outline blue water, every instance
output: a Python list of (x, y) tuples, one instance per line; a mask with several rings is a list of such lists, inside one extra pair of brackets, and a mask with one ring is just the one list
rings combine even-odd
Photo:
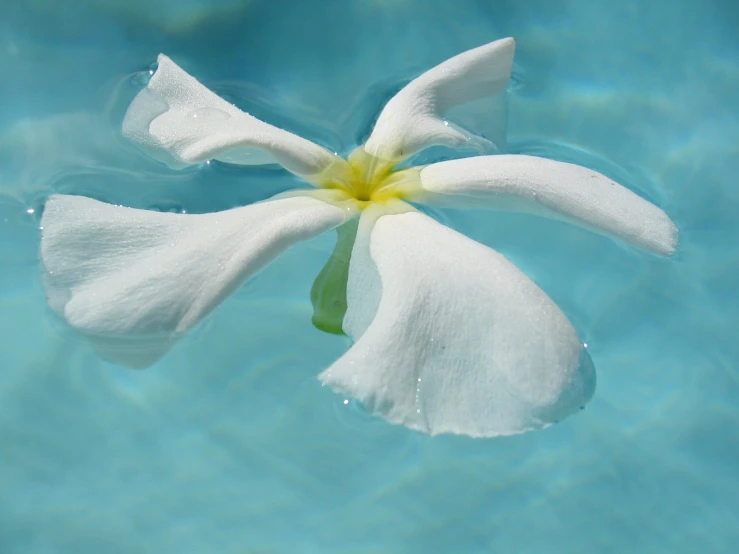
[[(179, 0), (4, 0), (0, 9), (0, 376), (0, 554), (257, 553), (720, 553), (735, 552), (739, 536), (739, 162), (739, 8), (734, 1), (474, 0)], [(424, 436), (370, 417), (358, 406), (320, 386), (314, 376), (347, 349), (348, 340), (319, 333), (310, 324), (309, 288), (333, 245), (329, 236), (298, 246), (238, 292), (156, 366), (134, 373), (103, 362), (47, 310), (38, 274), (39, 214), (49, 193), (62, 191), (150, 209), (202, 212), (245, 204), (295, 186), (296, 180), (279, 170), (212, 165), (176, 173), (147, 159), (119, 136), (121, 118), (159, 52), (166, 52), (188, 71), (246, 110), (343, 153), (365, 139), (383, 102), (413, 75), (463, 50), (511, 34), (519, 39), (509, 104), (508, 149), (578, 162), (608, 173), (664, 208), (681, 228), (678, 256), (660, 260), (563, 224), (507, 213), (438, 211), (441, 220), (508, 255), (554, 297), (588, 343), (600, 379), (595, 397), (583, 412), (545, 431), (495, 440)]]

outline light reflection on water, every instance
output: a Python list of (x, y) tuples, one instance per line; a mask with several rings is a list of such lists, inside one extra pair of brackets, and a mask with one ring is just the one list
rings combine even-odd
[[(728, 552), (739, 537), (737, 362), (739, 191), (739, 106), (735, 7), (717, 0), (665, 10), (638, 2), (513, 2), (325, 2), (230, 2), (228, 16), (219, 15), (205, 2), (80, 3), (76, 14), (63, 16), (41, 1), (0, 18), (0, 67), (7, 78), (0, 87), (0, 552), (322, 552), (341, 549), (357, 552)], [(568, 314), (588, 344), (599, 374), (596, 396), (583, 412), (546, 431), (488, 442), (448, 436), (433, 439), (369, 418), (362, 408), (322, 387), (314, 377), (346, 349), (347, 340), (322, 334), (310, 325), (309, 288), (333, 245), (330, 235), (297, 247), (249, 283), (157, 365), (143, 372), (128, 372), (103, 362), (46, 310), (37, 266), (38, 218), (51, 192), (75, 193), (140, 208), (205, 212), (247, 204), (295, 186), (295, 179), (271, 168), (236, 168), (217, 163), (176, 173), (147, 159), (119, 136), (120, 118), (160, 50), (252, 114), (344, 153), (365, 137), (382, 104), (409, 77), (454, 53), (510, 33), (519, 38), (514, 85), (509, 103), (508, 150), (581, 163), (602, 171), (664, 207), (681, 228), (681, 245), (675, 260), (660, 260), (567, 225), (513, 214), (446, 210), (433, 214), (455, 228), (505, 253), (539, 283)]]

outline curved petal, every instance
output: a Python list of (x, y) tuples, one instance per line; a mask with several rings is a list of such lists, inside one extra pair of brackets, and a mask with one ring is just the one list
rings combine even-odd
[(343, 328), (357, 342), (347, 353), (319, 376), (322, 382), (363, 402), (374, 414), (429, 434), (453, 433), (484, 437), (514, 434), (548, 426), (577, 410), (593, 395), (596, 377), (590, 359), (568, 319), (542, 290), (500, 254), (416, 212), (381, 216), (375, 221), (368, 210), (362, 216), (358, 238), (352, 255), (347, 293), (348, 307)]
[(447, 111), (456, 106), (503, 92), (507, 86), (510, 76), (516, 41), (512, 38), (504, 38), (462, 53), (429, 70), (411, 82), (389, 101), (381, 113), (371, 135), (364, 146), (367, 153), (386, 160), (403, 159), (429, 146), (442, 145), (457, 148), (470, 144), (470, 135), (441, 119)]
[(55, 195), (48, 200), (42, 219), (41, 258), (45, 269), (44, 284), (50, 306), (74, 328), (86, 335), (104, 358), (131, 367), (146, 367), (161, 357), (180, 335), (194, 326), (243, 283), (292, 245), (314, 237), (343, 223), (350, 214), (339, 208), (311, 197), (295, 197), (265, 202), (221, 212), (198, 215), (164, 213), (120, 207), (79, 196)]
[(279, 163), (293, 173), (312, 181), (335, 163), (342, 164), (341, 158), (308, 140), (254, 118), (218, 96), (180, 68), (167, 56), (160, 54), (158, 58), (158, 68), (147, 86), (134, 98), (125, 116), (122, 127), (123, 134), (141, 146), (152, 156), (176, 168), (199, 163), (212, 159), (235, 164), (252, 165)]
[(487, 208), (525, 212), (566, 221), (605, 235), (619, 238), (637, 247), (663, 255), (673, 254), (677, 246), (678, 229), (665, 212), (618, 183), (595, 171), (577, 165), (526, 155), (494, 155), (446, 161), (426, 166), (420, 173), (421, 189), (415, 193), (414, 200), (451, 206)]

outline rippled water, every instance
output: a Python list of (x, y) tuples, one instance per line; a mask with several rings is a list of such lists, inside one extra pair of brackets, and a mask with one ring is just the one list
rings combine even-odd
[[(76, 0), (68, 2), (6, 0), (0, 8), (0, 461), (0, 553), (5, 554), (300, 552), (457, 553), (732, 552), (739, 538), (739, 343), (735, 335), (739, 324), (739, 93), (739, 9), (729, 0), (694, 2), (491, 0), (287, 0), (173, 1)], [(444, 210), (435, 213), (442, 221), (503, 252), (537, 281), (561, 305), (588, 344), (600, 378), (595, 397), (583, 412), (543, 432), (489, 441), (421, 435), (371, 418), (358, 405), (321, 387), (314, 376), (345, 350), (347, 340), (319, 333), (310, 324), (309, 288), (333, 245), (329, 236), (298, 246), (238, 292), (154, 368), (133, 373), (102, 362), (47, 310), (38, 277), (39, 215), (50, 192), (67, 192), (150, 209), (205, 212), (253, 202), (296, 185), (293, 178), (276, 169), (235, 168), (217, 163), (176, 173), (147, 159), (119, 136), (120, 118), (161, 50), (197, 77), (253, 114), (344, 153), (365, 139), (383, 102), (416, 73), (463, 50), (511, 34), (519, 41), (509, 106), (508, 149), (578, 162), (603, 171), (665, 208), (681, 228), (681, 244), (675, 260), (657, 259), (560, 223), (511, 214)]]

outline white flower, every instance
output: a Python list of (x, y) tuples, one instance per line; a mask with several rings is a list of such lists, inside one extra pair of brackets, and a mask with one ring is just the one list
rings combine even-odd
[(601, 174), (579, 166), (525, 155), (494, 155), (451, 160), (415, 168), (396, 169), (401, 161), (432, 144), (455, 148), (484, 141), (441, 119), (455, 106), (504, 92), (509, 79), (515, 43), (509, 37), (463, 53), (420, 75), (386, 104), (368, 141), (345, 160), (311, 142), (256, 119), (214, 94), (163, 55), (149, 85), (133, 100), (123, 123), (123, 133), (157, 158), (179, 168), (213, 159), (236, 164), (277, 163), (315, 187), (223, 212), (200, 215), (162, 213), (120, 207), (77, 196), (51, 196), (45, 207), (41, 251), (49, 303), (71, 326), (86, 335), (104, 358), (136, 368), (151, 364), (235, 290), (291, 246), (338, 227), (337, 248), (313, 286), (314, 323), (323, 330), (346, 333), (356, 343), (318, 378), (335, 390), (358, 399), (375, 414), (429, 434), (458, 433), (477, 437), (507, 435), (545, 427), (578, 410), (594, 393), (595, 373), (589, 357), (569, 320), (541, 289), (502, 255), (444, 226), (405, 202), (523, 211), (567, 220), (662, 255), (674, 253), (678, 229), (663, 211)]

